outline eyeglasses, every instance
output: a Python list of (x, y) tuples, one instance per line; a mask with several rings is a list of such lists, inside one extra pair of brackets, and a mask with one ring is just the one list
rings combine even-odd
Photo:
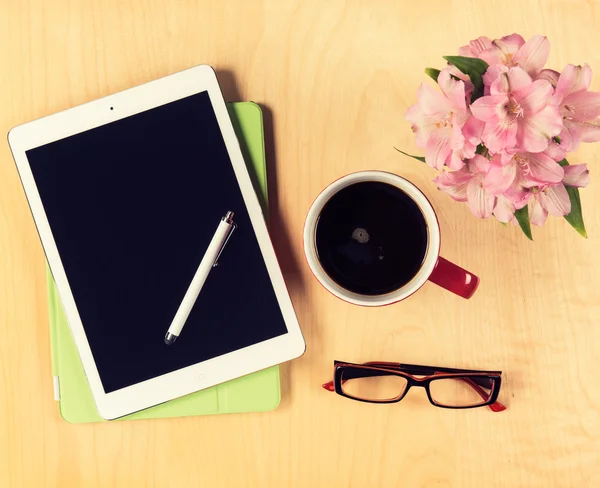
[(363, 364), (357, 364), (334, 361), (334, 380), (322, 385), (325, 389), (354, 400), (373, 403), (393, 403), (401, 401), (412, 386), (425, 388), (430, 403), (437, 407), (459, 409), (487, 406), (494, 412), (504, 411), (506, 407), (497, 401), (501, 383), (501, 371), (482, 371), (382, 362), (370, 362)]

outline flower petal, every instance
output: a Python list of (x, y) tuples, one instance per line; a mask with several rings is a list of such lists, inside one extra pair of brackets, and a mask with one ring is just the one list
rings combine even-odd
[(568, 215), (571, 211), (571, 204), (569, 196), (565, 187), (562, 183), (554, 186), (550, 186), (539, 192), (537, 196), (541, 205), (553, 216), (561, 216)]
[(481, 155), (476, 155), (470, 159), (468, 163), (468, 167), (470, 172), (474, 174), (479, 173), (486, 173), (490, 167), (490, 161), (485, 157)]
[(431, 116), (424, 114), (419, 104), (418, 103), (410, 106), (405, 115), (405, 119), (411, 123), (411, 129), (416, 137), (416, 145), (421, 148), (425, 148), (432, 128), (435, 123), (435, 119)]
[(536, 81), (517, 90), (513, 90), (513, 94), (515, 99), (520, 105), (524, 111), (525, 116), (533, 116), (539, 112), (549, 104), (553, 91), (552, 87), (549, 82), (542, 80), (536, 80)]
[(517, 171), (517, 165), (514, 160), (505, 165), (502, 164), (500, 158), (497, 154), (491, 161), (490, 167), (484, 179), (484, 188), (489, 192), (495, 195), (503, 194), (513, 183), (515, 179)]
[(548, 81), (552, 86), (552, 87), (556, 88), (561, 73), (558, 72), (552, 69), (545, 69), (541, 70), (537, 77), (537, 79), (542, 79)]
[(521, 156), (526, 164), (529, 170), (528, 174), (524, 175), (522, 178), (530, 184), (524, 186), (536, 186), (551, 185), (559, 183), (563, 180), (564, 174), (564, 169), (556, 162), (551, 158), (543, 153), (537, 153), (535, 154), (526, 154)]
[(518, 152), (519, 152), (517, 148), (508, 148), (496, 153), (500, 156), (501, 160), (501, 164), (505, 165), (509, 163)]
[[(561, 143), (560, 145), (565, 147), (566, 152), (571, 152), (577, 150), (581, 141), (581, 136), (583, 131), (580, 127), (584, 124), (572, 122), (571, 120), (565, 118), (563, 121), (563, 129), (559, 135), (561, 139)], [(549, 154), (551, 157), (553, 156)]]
[(501, 65), (505, 65), (506, 56), (494, 45), (492, 47), (480, 53), (479, 58), (485, 61), (490, 66)]
[(548, 59), (550, 51), (550, 43), (546, 36), (537, 35), (526, 42), (513, 57), (513, 61), (523, 68), (526, 72), (532, 76), (536, 76), (541, 71)]
[(506, 95), (510, 93), (511, 89), (508, 76), (508, 71), (503, 71), (505, 72), (501, 72), (494, 82), (490, 85), (490, 95)]
[(562, 98), (574, 92), (588, 90), (591, 83), (592, 71), (590, 67), (586, 64), (583, 66), (575, 66), (569, 63), (563, 70), (556, 85), (556, 95)]
[(506, 94), (520, 90), (521, 90), (531, 85), (532, 79), (524, 70), (518, 67), (513, 67), (506, 72), (502, 73), (490, 87), (490, 95)]
[(422, 83), (417, 92), (418, 103), (425, 115), (443, 115), (451, 111), (451, 106), (449, 100), (445, 97), (443, 93), (427, 84)]
[(576, 121), (584, 121), (593, 119), (600, 116), (600, 92), (579, 91), (570, 94), (564, 98), (561, 104), (562, 112), (563, 116), (567, 116)]
[(474, 144), (468, 141), (465, 141), (465, 144), (460, 152), (459, 152), (461, 159), (469, 159), (475, 156), (477, 148), (477, 145)]
[(459, 55), (469, 57), (477, 57), (483, 51), (490, 48), (492, 46), (492, 42), (487, 36), (482, 36), (477, 39), (470, 41), (469, 45), (464, 46), (459, 49)]
[(463, 151), (457, 150), (453, 150), (446, 160), (445, 164), (449, 169), (454, 171), (463, 169), (465, 165), (463, 158), (461, 158), (461, 152)]
[(511, 186), (503, 195), (511, 201), (514, 205), (517, 210), (521, 209), (527, 205), (533, 196), (531, 189), (523, 187), (520, 183), (519, 178), (519, 171), (517, 171), (517, 177)]
[(483, 181), (484, 175), (480, 174), (472, 178), (467, 185), (467, 198), (469, 207), (471, 211), (476, 217), (485, 219), (491, 216), (495, 205), (496, 197), (486, 191), (483, 187)]
[(546, 220), (548, 214), (546, 210), (542, 206), (539, 201), (537, 197), (530, 199), (528, 210), (529, 208), (529, 216), (530, 222), (534, 225), (539, 226), (543, 226)]
[(453, 114), (450, 120), (450, 125), (451, 129), (449, 142), (451, 149), (456, 150), (460, 150), (464, 146), (465, 140), (461, 128), (457, 119)]
[(504, 223), (507, 223), (513, 220), (514, 216), (515, 208), (512, 202), (501, 194), (497, 198), (493, 213), (497, 220)]
[(485, 123), (471, 115), (467, 120), (462, 128), (462, 133), (466, 141), (476, 146), (481, 142), (481, 137), (483, 130), (485, 126)]
[(512, 34), (492, 41), (492, 46), (488, 49), (480, 53), (479, 57), (487, 62), (490, 66), (498, 64), (512, 65), (514, 55), (525, 43), (524, 39), (519, 34)]
[[(567, 126), (572, 136), (582, 142), (587, 142), (587, 143), (600, 141), (600, 119), (596, 118), (585, 122), (565, 121), (565, 126)], [(571, 151), (576, 149), (576, 147), (572, 147)]]
[(507, 71), (506, 66), (498, 64), (493, 64), (495, 65), (490, 65), (483, 75), (482, 77), (484, 84), (484, 95), (490, 95), (491, 86), (499, 77), (503, 73)]
[(531, 191), (521, 186), (519, 180), (518, 182), (516, 178), (512, 185), (503, 195), (510, 200), (514, 205), (516, 209), (520, 209), (526, 206), (531, 199), (533, 195)]
[(471, 51), (471, 47), (470, 45), (467, 45), (459, 47), (459, 52), (458, 50), (459, 56), (470, 57), (474, 57)]
[(517, 124), (507, 119), (503, 121), (499, 121), (495, 123), (487, 123), (482, 135), (482, 139), (488, 149), (493, 152), (498, 152), (504, 149), (513, 147), (517, 140)]
[(500, 39), (497, 39), (491, 42), (495, 45), (505, 52), (510, 53), (516, 53), (525, 43), (524, 38), (518, 34), (514, 33), (508, 36), (504, 36)]
[(542, 152), (548, 147), (550, 139), (561, 132), (563, 124), (562, 118), (558, 112), (557, 108), (549, 105), (534, 116), (524, 118), (518, 125), (518, 129), (516, 139), (517, 144), (524, 150), (528, 152)]
[(474, 117), (484, 122), (495, 123), (506, 117), (506, 105), (510, 99), (505, 95), (492, 95), (490, 96), (483, 96), (472, 103), (470, 107)]
[[(573, 143), (572, 139), (572, 135), (569, 131), (565, 131), (563, 127), (563, 130), (559, 135), (560, 142), (559, 146), (567, 152), (571, 152)], [(554, 159), (557, 161), (563, 160), (564, 156), (559, 159)]]
[(473, 176), (465, 171), (446, 172), (444, 171), (439, 174), (434, 180), (439, 190), (443, 191), (450, 195), (455, 200), (461, 202), (467, 202), (467, 185)]
[(445, 68), (453, 77), (463, 81), (464, 82), (465, 100), (466, 104), (470, 103), (472, 93), (474, 88), (473, 84), (470, 79), (469, 76), (459, 70), (456, 66), (448, 64), (447, 68)]
[(580, 164), (576, 165), (570, 165), (564, 167), (564, 178), (562, 181), (564, 185), (572, 187), (584, 187), (588, 185), (590, 181), (589, 171), (586, 164)]
[(566, 125), (563, 125), (563, 129), (558, 137), (561, 143), (558, 143), (551, 139), (547, 148), (544, 152), (545, 154), (555, 161), (560, 161), (565, 158), (566, 154), (571, 151), (572, 138), (570, 132), (567, 130)]
[(452, 77), (448, 69), (443, 69), (438, 76), (438, 84), (444, 94), (449, 100), (450, 104), (455, 108), (462, 110), (466, 110), (465, 89), (465, 85), (462, 80), (458, 80)]
[(438, 130), (431, 134), (427, 142), (425, 150), (425, 159), (427, 164), (436, 169), (441, 169), (444, 165), (447, 158), (450, 154), (452, 150), (449, 143), (449, 132)]

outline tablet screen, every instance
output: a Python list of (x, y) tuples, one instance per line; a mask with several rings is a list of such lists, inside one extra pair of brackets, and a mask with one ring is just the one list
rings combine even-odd
[[(105, 392), (111, 392), (287, 333), (286, 326), (207, 92), (203, 92), (28, 151), (27, 156)], [(221, 218), (228, 210), (235, 211), (237, 227), (219, 261), (220, 265), (212, 270), (177, 341), (169, 346), (164, 343), (164, 337)]]

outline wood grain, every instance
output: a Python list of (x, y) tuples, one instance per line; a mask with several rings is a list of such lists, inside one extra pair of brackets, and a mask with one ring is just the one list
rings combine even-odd
[[(600, 276), (599, 145), (584, 145), (571, 160), (590, 163), (594, 183), (581, 193), (589, 239), (583, 240), (561, 219), (553, 219), (528, 242), (517, 229), (477, 219), (434, 188), (432, 170), (395, 152), (393, 146), (417, 152), (403, 112), (413, 103), (426, 66), (442, 66), (441, 57), (481, 34), (496, 37), (516, 31), (527, 37), (542, 32), (552, 40), (551, 67), (587, 62), (600, 72), (600, 55), (595, 42), (600, 20), (599, 0), (491, 1), (466, 0), (405, 2), (381, 0), (249, 0), (244, 2), (184, 0), (0, 0), (0, 134), (13, 126), (204, 62), (216, 67), (229, 100), (256, 100), (266, 111), (274, 242), (309, 346), (304, 357), (284, 367), (284, 402), (272, 413), (71, 426), (61, 419), (52, 395), (43, 254), (7, 143), (0, 144), (0, 486), (5, 487), (456, 487), (600, 487)], [(380, 309), (357, 308), (333, 298), (314, 281), (302, 256), (302, 221), (314, 197), (327, 183), (349, 172), (373, 168), (395, 172), (410, 179), (423, 189), (439, 213), (443, 238), (443, 255), (481, 276), (483, 285), (469, 303), (430, 285), (403, 303)], [(376, 406), (352, 402), (322, 390), (319, 385), (330, 378), (333, 358), (355, 361), (386, 360), (504, 370), (506, 378), (500, 397), (510, 408), (500, 415), (483, 409), (459, 412), (432, 408), (417, 390), (397, 406)]]

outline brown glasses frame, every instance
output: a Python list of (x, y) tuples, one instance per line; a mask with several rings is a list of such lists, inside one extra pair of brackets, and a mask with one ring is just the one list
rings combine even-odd
[[(501, 385), (501, 371), (484, 371), (405, 364), (386, 362), (372, 362), (361, 364), (350, 363), (335, 360), (334, 365), (334, 381), (323, 384), (324, 388), (330, 391), (334, 391), (341, 396), (361, 402), (386, 404), (399, 402), (405, 397), (412, 386), (425, 388), (430, 403), (436, 407), (452, 409), (467, 409), (488, 406), (494, 412), (504, 411), (506, 407), (497, 401)], [(343, 388), (343, 376), (351, 375), (352, 378), (360, 378), (375, 376), (377, 372), (403, 377), (407, 380), (407, 385), (404, 391), (398, 396), (393, 398), (380, 400), (372, 400), (353, 396), (346, 393)], [(481, 404), (465, 406), (451, 406), (438, 403), (433, 399), (430, 390), (430, 382), (450, 378), (464, 381), (480, 395), (483, 400)], [(484, 392), (483, 388), (491, 389), (491, 394)]]

